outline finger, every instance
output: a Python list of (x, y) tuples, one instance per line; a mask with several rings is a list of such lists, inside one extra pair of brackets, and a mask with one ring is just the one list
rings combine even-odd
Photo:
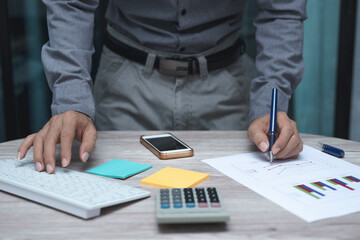
[(286, 147), (289, 142), (291, 137), (295, 134), (295, 131), (293, 126), (291, 123), (290, 119), (286, 116), (286, 118), (280, 117), (280, 120), (278, 121), (279, 129), (279, 135), (274, 144), (271, 150), (274, 155), (275, 155), (279, 152)]
[(55, 162), (56, 144), (58, 143), (60, 136), (61, 126), (60, 128), (61, 123), (58, 122), (60, 121), (52, 121), (50, 125), (49, 124), (49, 129), (45, 137), (44, 148), (44, 159), (47, 173), (52, 174), (50, 173), (54, 173), (55, 169)]
[(269, 122), (268, 120), (269, 116), (265, 116), (255, 120), (253, 122), (250, 126), (248, 130), (248, 138), (257, 145), (258, 148), (263, 152), (269, 151), (268, 150), (269, 146), (269, 142), (267, 134), (268, 130)]
[(301, 140), (299, 136), (297, 135), (293, 135), (289, 141), (289, 142), (285, 148), (284, 148), (275, 155), (275, 158), (278, 159), (285, 159), (295, 157), (302, 151), (303, 145)]
[(293, 134), (290, 138), (285, 147), (280, 150), (276, 155), (276, 158), (281, 159), (289, 158), (295, 156), (296, 156), (301, 152), (303, 148), (303, 144), (298, 131), (297, 128), (296, 122), (292, 120), (290, 120), (290, 125), (292, 129)]
[(60, 136), (61, 150), (61, 161), (62, 167), (66, 167), (70, 164), (71, 158), (71, 153), (72, 145), (75, 135), (76, 128), (75, 124), (68, 124), (66, 125), (65, 125), (61, 132)]
[(33, 146), (33, 153), (35, 166), (37, 170), (38, 171), (40, 172), (44, 170), (44, 163), (43, 150), (44, 138), (43, 129), (42, 131), (41, 131), (35, 136)]
[(87, 161), (90, 154), (94, 149), (97, 137), (97, 133), (95, 128), (93, 124), (91, 124), (87, 126), (83, 132), (81, 138), (81, 143), (79, 151), (80, 159), (84, 164)]
[(19, 160), (23, 159), (26, 155), (27, 152), (33, 144), (36, 134), (34, 133), (35, 134), (28, 135), (24, 140), (18, 149), (17, 159)]
[[(284, 159), (287, 158), (292, 158), (298, 155), (303, 149), (303, 143), (300, 136), (299, 132), (297, 128), (296, 122), (292, 120), (290, 120), (292, 126), (294, 130), (294, 134), (290, 140), (288, 145), (289, 147), (287, 150), (285, 147), (284, 151), (285, 149), (284, 153), (278, 153), (280, 154), (280, 158)], [(291, 150), (291, 146), (295, 146), (292, 148)]]

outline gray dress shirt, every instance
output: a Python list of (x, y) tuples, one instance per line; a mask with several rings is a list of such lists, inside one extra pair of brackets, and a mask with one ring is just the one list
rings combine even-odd
[[(214, 46), (225, 37), (241, 29), (245, 0), (159, 0), (155, 1), (143, 0), (110, 0), (106, 16), (108, 22), (117, 30), (128, 37), (137, 41), (143, 45), (157, 50), (190, 54), (201, 52)], [(91, 56), (94, 51), (93, 45), (94, 13), (98, 4), (98, 0), (65, 0), (61, 1), (43, 0), (47, 8), (47, 15), (49, 35), (49, 41), (42, 47), (42, 60), (48, 83), (53, 93), (53, 99), (51, 107), (53, 116), (69, 110), (81, 112), (94, 119), (95, 111), (90, 72), (91, 68)], [(287, 112), (290, 96), (302, 78), (304, 67), (302, 55), (303, 41), (303, 21), (306, 17), (306, 0), (255, 0), (259, 9), (259, 14), (255, 20), (257, 49), (256, 64), (259, 76), (251, 82), (251, 92), (250, 121), (270, 112), (271, 89), (276, 86), (279, 90), (278, 101), (278, 110)]]

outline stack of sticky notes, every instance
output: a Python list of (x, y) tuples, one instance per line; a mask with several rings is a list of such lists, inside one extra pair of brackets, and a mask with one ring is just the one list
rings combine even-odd
[(186, 188), (193, 187), (210, 177), (210, 175), (205, 173), (198, 172), (181, 169), (169, 167), (167, 167), (141, 180), (140, 183), (147, 185), (163, 188)]
[(124, 179), (131, 176), (144, 171), (152, 167), (151, 165), (147, 165), (119, 159), (114, 159), (107, 162), (96, 167), (86, 171), (88, 173), (90, 173), (102, 176), (116, 178)]

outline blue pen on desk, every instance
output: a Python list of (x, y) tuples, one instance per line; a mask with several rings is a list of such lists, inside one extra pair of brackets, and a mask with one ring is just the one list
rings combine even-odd
[(334, 156), (339, 158), (343, 158), (345, 154), (345, 152), (341, 149), (322, 143), (319, 143), (322, 151), (326, 153)]
[(272, 91), (271, 111), (270, 118), (269, 138), (269, 155), (270, 163), (272, 163), (274, 157), (271, 149), (272, 149), (274, 143), (276, 139), (276, 135), (275, 137), (276, 131), (277, 113), (277, 88), (273, 88)]

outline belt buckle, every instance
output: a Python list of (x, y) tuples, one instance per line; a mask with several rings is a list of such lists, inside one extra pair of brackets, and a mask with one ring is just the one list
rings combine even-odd
[(193, 66), (195, 66), (195, 63), (192, 58), (186, 61), (180, 60), (166, 59), (162, 58), (160, 59), (159, 60), (159, 72), (163, 74), (176, 76), (183, 77), (188, 76), (190, 72), (191, 74), (193, 71)]

